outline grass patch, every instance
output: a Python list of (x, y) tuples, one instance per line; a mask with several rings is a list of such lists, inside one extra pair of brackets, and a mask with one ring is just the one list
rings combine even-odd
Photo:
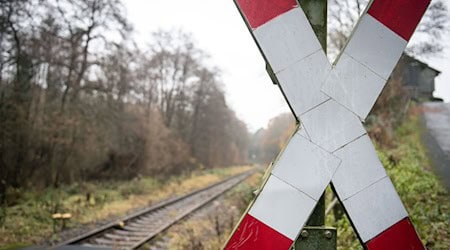
[(166, 180), (160, 180), (150, 177), (139, 178), (131, 181), (100, 183), (89, 183), (75, 184), (57, 189), (47, 189), (41, 192), (16, 190), (20, 195), (16, 205), (4, 209), (4, 220), (0, 227), (0, 249), (9, 249), (19, 245), (23, 246), (37, 244), (48, 238), (53, 241), (58, 240), (51, 217), (52, 213), (71, 213), (73, 217), (68, 223), (66, 227), (71, 228), (101, 220), (124, 215), (130, 210), (151, 205), (168, 198), (184, 194), (219, 181), (224, 178), (246, 171), (251, 167), (233, 167), (200, 171), (194, 172), (188, 175), (173, 177)]

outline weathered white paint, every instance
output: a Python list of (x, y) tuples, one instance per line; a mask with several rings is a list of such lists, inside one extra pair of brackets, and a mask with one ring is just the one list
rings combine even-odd
[(319, 41), (315, 37), (313, 30), (304, 13), (301, 9), (297, 7), (275, 18), (253, 31), (256, 40), (272, 68), (275, 73), (276, 73), (284, 69), (310, 55), (321, 48)]
[(346, 54), (344, 52), (341, 56), (338, 64), (331, 72), (322, 87), (322, 91), (339, 103), (343, 105), (356, 114), (363, 120), (367, 117), (375, 102), (384, 86), (386, 81), (369, 69)]
[(294, 240), (299, 232), (306, 222), (312, 211), (315, 206), (316, 201), (274, 176), (271, 175), (249, 212), (249, 214), (280, 233), (292, 240)]
[(311, 141), (329, 152), (332, 152), (356, 139), (360, 136), (366, 133), (366, 132), (357, 116), (339, 104), (335, 101), (331, 99), (304, 114), (300, 116), (300, 118), (310, 137)]
[(350, 218), (363, 242), (366, 242), (390, 227), (408, 215), (388, 176), (348, 199), (343, 202), (344, 206), (350, 217)]
[(328, 74), (331, 69), (331, 66), (325, 54), (321, 48), (313, 54), (292, 65), (276, 74), (280, 84), (292, 108), (297, 116), (299, 116), (307, 111), (329, 99), (330, 98), (321, 91), (321, 87)]
[(303, 126), (300, 126), (298, 131), (297, 133), (305, 138), (308, 138), (306, 139), (310, 140), (310, 138), (306, 130)]
[[(345, 49), (345, 53), (366, 66), (384, 79), (388, 79), (390, 75), (407, 45), (407, 41), (406, 41), (370, 15), (365, 14), (356, 29), (349, 43)], [(359, 74), (359, 72), (351, 72), (354, 74)]]
[(272, 174), (310, 196), (312, 198), (317, 201), (321, 196), (330, 182), (333, 175), (340, 163), (339, 159), (315, 145), (305, 138), (298, 134), (294, 135), (278, 160), (275, 164)]
[(368, 135), (364, 135), (351, 143), (333, 153), (335, 155), (342, 160), (342, 162), (332, 179), (333, 185), (341, 200), (345, 200), (355, 194), (366, 188), (387, 175), (377, 155)]

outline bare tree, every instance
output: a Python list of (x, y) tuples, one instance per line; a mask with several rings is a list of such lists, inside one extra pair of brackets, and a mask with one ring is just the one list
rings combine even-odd
[(65, 37), (61, 40), (64, 44), (65, 62), (63, 63), (67, 68), (67, 72), (64, 89), (61, 102), (61, 109), (63, 109), (68, 97), (69, 92), (72, 91), (72, 99), (76, 98), (79, 92), (87, 82), (85, 78), (90, 67), (98, 63), (98, 56), (92, 52), (94, 48), (98, 51), (107, 48), (110, 41), (105, 34), (114, 32), (120, 36), (125, 37), (131, 28), (123, 14), (123, 6), (119, 0), (58, 0), (54, 2), (49, 2), (48, 10), (58, 14), (54, 17), (60, 21), (63, 33), (58, 35)]
[(154, 34), (146, 50), (138, 49), (131, 37), (133, 31), (126, 18), (124, 10), (119, 0), (54, 0), (50, 1), (30, 0), (0, 1), (0, 144), (0, 202), (5, 201), (5, 194), (8, 188), (46, 187), (77, 181), (106, 178), (120, 179), (131, 178), (139, 174), (170, 175), (190, 170), (201, 165), (211, 167), (242, 163), (246, 161), (248, 138), (246, 126), (227, 105), (220, 80), (220, 70), (206, 66), (204, 52), (196, 46), (191, 36), (181, 31), (159, 31)]
[(153, 42), (151, 45), (151, 50), (153, 55), (150, 63), (152, 71), (151, 73), (152, 77), (156, 82), (159, 99), (158, 103), (165, 122), (168, 127), (172, 126), (174, 116), (178, 109), (184, 107), (181, 105), (176, 105), (176, 99), (184, 99), (185, 91), (195, 76), (194, 74), (199, 63), (203, 57), (203, 53), (196, 48), (189, 34), (184, 33), (180, 31), (174, 32), (160, 30), (153, 34)]
[(448, 13), (448, 6), (441, 0), (432, 2), (418, 27), (416, 31), (416, 37), (411, 45), (407, 49), (407, 53), (414, 55), (430, 56), (434, 56), (443, 51), (444, 47), (445, 41), (442, 40), (442, 36), (446, 33), (448, 33), (450, 28), (449, 24), (450, 22), (450, 17)]
[[(437, 0), (432, 2), (425, 14), (416, 31), (415, 37), (408, 46), (407, 51), (414, 55), (423, 55), (428, 56), (435, 55), (442, 51), (444, 42), (440, 39), (444, 33), (448, 32), (450, 19), (448, 15), (448, 9), (445, 3), (441, 0)], [(329, 17), (328, 24), (329, 28), (328, 39), (328, 53), (334, 58), (345, 45), (355, 25), (369, 2), (368, 0), (347, 0), (343, 1), (337, 0), (333, 0), (329, 2)]]

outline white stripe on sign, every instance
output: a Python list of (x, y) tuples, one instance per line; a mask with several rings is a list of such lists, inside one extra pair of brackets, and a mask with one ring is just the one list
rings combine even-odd
[(385, 84), (385, 80), (363, 65), (344, 53), (341, 56), (337, 65), (331, 72), (322, 87), (322, 91), (339, 103), (343, 105), (360, 117), (361, 121), (365, 119), (370, 111), (383, 88)]
[(321, 48), (321, 46), (317, 39), (311, 39), (311, 37), (315, 37), (313, 30), (304, 13), (301, 9), (297, 7), (271, 20), (253, 31), (255, 37), (266, 58), (274, 71), (276, 73), (282, 70), (310, 55)]
[(367, 14), (365, 14), (344, 51), (348, 55), (360, 62), (386, 80), (390, 75), (394, 67), (397, 63), (407, 44), (407, 41), (406, 41), (388, 28), (371, 16)]
[(303, 227), (315, 206), (316, 202), (309, 197), (283, 181), (272, 175), (271, 175), (249, 212), (250, 215), (292, 240), (294, 240), (302, 227)]
[(343, 204), (362, 241), (366, 242), (390, 227), (408, 215), (388, 176), (343, 202)]
[(311, 55), (283, 70), (276, 74), (284, 93), (289, 101), (289, 102), (297, 117), (316, 106), (324, 102), (330, 98), (320, 90), (323, 83), (331, 69), (331, 66), (325, 54), (321, 48), (318, 51)]
[(312, 142), (323, 148), (329, 152), (332, 152), (356, 139), (357, 138), (366, 133), (366, 132), (359, 119), (351, 112), (333, 100), (329, 100), (324, 103), (316, 107), (310, 111), (300, 116), (300, 118)]
[(294, 135), (278, 160), (275, 164), (272, 174), (310, 196), (317, 201), (321, 196), (330, 182), (333, 175), (340, 163), (339, 159), (315, 145), (308, 140), (297, 133)]
[(333, 153), (335, 155), (342, 160), (342, 162), (332, 179), (333, 185), (341, 200), (345, 200), (355, 194), (366, 188), (387, 175), (377, 155), (368, 135), (364, 135), (351, 143)]

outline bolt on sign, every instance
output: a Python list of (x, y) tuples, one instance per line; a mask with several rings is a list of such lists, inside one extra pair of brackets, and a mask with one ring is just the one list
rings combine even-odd
[(392, 183), (381, 163), (362, 123), (369, 113), (429, 4), (430, 0), (372, 0), (357, 24), (352, 36), (334, 64), (330, 64), (304, 12), (296, 0), (234, 0), (262, 53), (278, 80), (281, 89), (294, 114), (302, 123), (273, 165), (270, 173), (259, 193), (246, 212), (226, 244), (224, 249), (289, 249), (305, 224), (330, 181), (365, 249), (425, 249), (422, 244)]

